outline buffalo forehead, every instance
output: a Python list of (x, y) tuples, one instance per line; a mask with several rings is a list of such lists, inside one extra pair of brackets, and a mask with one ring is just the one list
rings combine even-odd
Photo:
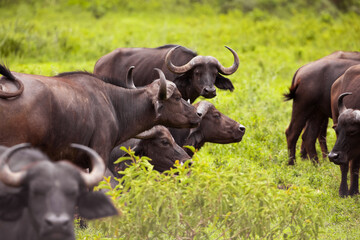
[(339, 124), (347, 125), (358, 124), (360, 123), (360, 111), (358, 110), (347, 109), (347, 110), (340, 115), (338, 120), (339, 122)]
[(65, 187), (74, 185), (77, 181), (77, 173), (75, 169), (59, 163), (43, 162), (38, 164), (29, 170), (29, 175), (32, 180), (33, 178), (32, 184), (36, 185), (39, 184), (43, 185), (45, 184), (51, 187)]

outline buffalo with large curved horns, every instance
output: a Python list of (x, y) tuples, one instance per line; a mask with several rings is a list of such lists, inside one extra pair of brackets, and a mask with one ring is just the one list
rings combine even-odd
[(163, 71), (167, 79), (174, 82), (185, 100), (190, 100), (192, 104), (197, 97), (202, 96), (206, 98), (212, 98), (216, 96), (216, 90), (215, 86), (222, 89), (233, 91), (234, 87), (230, 80), (221, 75), (229, 75), (235, 73), (239, 65), (239, 58), (236, 52), (232, 48), (225, 46), (233, 55), (235, 59), (231, 67), (224, 67), (215, 57), (209, 56), (202, 56), (191, 50), (182, 46), (176, 45), (166, 45), (156, 48), (119, 48), (105, 55), (98, 60), (94, 68), (94, 73), (98, 75), (118, 79), (121, 81), (117, 82), (112, 83), (125, 88), (125, 77), (126, 72), (131, 65), (136, 67), (134, 75), (134, 82), (136, 86), (144, 86), (151, 83), (156, 77), (151, 70), (156, 67)]
[(32, 148), (29, 150), (30, 144), (23, 143), (8, 148), (0, 145), (0, 230), (2, 239), (47, 240), (75, 240), (73, 223), (74, 219), (75, 210), (76, 206), (81, 217), (92, 219), (115, 215), (117, 215), (117, 211), (109, 199), (102, 192), (88, 192), (88, 189), (98, 184), (103, 178), (103, 174), (105, 167), (104, 160), (93, 150), (85, 146), (77, 144), (72, 144), (71, 146), (85, 153), (90, 157), (92, 164), (92, 171), (89, 173), (85, 173), (79, 168), (71, 163), (70, 161), (64, 160), (54, 162), (40, 151)]
[(8, 146), (24, 142), (28, 142), (44, 151), (52, 160), (71, 159), (80, 167), (89, 168), (90, 162), (88, 156), (72, 148), (69, 148), (69, 144), (75, 142), (92, 148), (107, 162), (111, 150), (120, 143), (156, 125), (164, 125), (170, 127), (192, 127), (197, 126), (200, 120), (195, 108), (184, 100), (173, 82), (167, 80), (160, 69), (152, 70), (159, 76), (153, 83), (141, 88), (134, 88), (131, 79), (132, 69), (129, 70), (128, 85), (131, 89), (122, 88), (109, 83), (93, 74), (85, 72), (75, 72), (63, 73), (52, 77), (11, 72), (5, 67), (0, 64), (0, 74), (5, 75), (0, 80), (0, 85), (11, 91), (16, 87), (15, 80), (21, 81), (24, 86), (23, 92), (15, 98), (0, 98), (0, 144)]

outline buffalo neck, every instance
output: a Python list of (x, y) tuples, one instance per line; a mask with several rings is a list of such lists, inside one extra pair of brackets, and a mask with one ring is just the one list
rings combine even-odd
[(116, 144), (122, 143), (128, 139), (135, 136), (140, 133), (153, 127), (156, 123), (156, 116), (153, 103), (151, 97), (146, 88), (132, 89), (127, 89), (108, 84), (109, 90), (109, 97), (112, 104), (118, 130)]
[(204, 137), (201, 131), (196, 128), (195, 128), (191, 130), (190, 133), (185, 142), (185, 145), (189, 145), (194, 147), (195, 149), (200, 150), (201, 147), (205, 145)]

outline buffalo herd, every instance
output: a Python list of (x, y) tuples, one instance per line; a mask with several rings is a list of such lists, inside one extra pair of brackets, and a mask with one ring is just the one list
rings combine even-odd
[(211, 103), (207, 101), (193, 102), (200, 96), (211, 98), (216, 96), (216, 87), (233, 91), (234, 87), (230, 80), (222, 75), (231, 75), (237, 71), (239, 64), (239, 57), (233, 49), (226, 47), (233, 54), (234, 62), (230, 67), (225, 67), (213, 56), (202, 56), (185, 47), (173, 45), (166, 45), (156, 48), (119, 48), (99, 59), (95, 65), (94, 73), (79, 71), (61, 73), (55, 76), (45, 76), (14, 72), (4, 65), (0, 65), (0, 134), (0, 226), (1, 238), (10, 239), (32, 239), (36, 240), (75, 239), (73, 222), (75, 215), (88, 219), (92, 219), (115, 215), (117, 211), (112, 202), (101, 192), (93, 192), (92, 188), (100, 182), (105, 175), (121, 177), (118, 172), (129, 166), (129, 162), (113, 163), (120, 157), (124, 155), (119, 146), (131, 147), (137, 155), (150, 157), (155, 170), (163, 172), (172, 168), (177, 160), (181, 165), (187, 161), (191, 167), (191, 159), (194, 153), (184, 146), (190, 145), (198, 150), (207, 142), (222, 144), (240, 142), (245, 134), (245, 127), (222, 113)]
[[(352, 52), (336, 51), (336, 52), (301, 67), (295, 72), (289, 92), (284, 95), (286, 100), (293, 100), (292, 114), (290, 124), (286, 130), (286, 134), (289, 156), (289, 165), (295, 165), (296, 143), (302, 131), (301, 158), (309, 158), (318, 164), (318, 159), (315, 146), (316, 139), (318, 139), (324, 159), (328, 156), (330, 161), (340, 166), (341, 172), (341, 181), (339, 191), (340, 196), (351, 196), (359, 193), (358, 183), (360, 163), (360, 152), (357, 148), (360, 137), (360, 96), (358, 90), (360, 90), (360, 52)], [(337, 139), (332, 151), (328, 154), (326, 139), (328, 120), (331, 117), (333, 121), (333, 127), (336, 133)], [(348, 190), (347, 175), (350, 168), (350, 187)]]
[[(216, 96), (216, 88), (234, 91), (231, 80), (223, 76), (235, 73), (239, 66), (239, 56), (232, 48), (226, 47), (234, 57), (231, 67), (224, 67), (215, 57), (199, 55), (186, 47), (175, 45), (165, 45), (157, 48), (119, 48), (103, 56), (96, 62), (93, 73), (76, 71), (61, 73), (55, 76), (32, 75), (10, 71), (5, 65), (0, 65), (0, 157), (0, 232), (5, 239), (75, 239), (73, 221), (75, 215), (90, 219), (116, 215), (117, 211), (112, 202), (101, 192), (92, 192), (93, 188), (107, 175), (121, 177), (119, 172), (131, 165), (130, 161), (114, 162), (127, 153), (120, 150), (121, 146), (132, 149), (136, 155), (149, 157), (155, 170), (163, 172), (172, 168), (176, 161), (191, 166), (191, 159), (194, 154), (186, 145), (198, 150), (207, 142), (224, 144), (240, 142), (245, 134), (245, 127), (221, 112), (211, 103), (205, 100), (194, 102), (199, 97), (212, 98)], [(297, 69), (285, 100), (293, 100), (292, 116), (286, 135), (289, 153), (289, 165), (295, 165), (296, 143), (302, 131), (301, 158), (309, 158), (318, 163), (315, 143), (318, 138), (324, 156), (340, 166), (342, 177), (339, 193), (343, 196), (358, 194), (358, 177), (360, 165), (360, 152), (356, 146), (360, 133), (360, 98), (358, 92), (360, 88), (360, 53), (339, 51)], [(332, 151), (328, 153), (326, 141), (328, 117), (333, 119), (337, 140)], [(351, 181), (349, 191), (346, 179), (350, 167)]]

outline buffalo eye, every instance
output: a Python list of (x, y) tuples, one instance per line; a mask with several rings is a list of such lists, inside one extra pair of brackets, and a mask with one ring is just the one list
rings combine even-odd
[(220, 113), (214, 113), (213, 116), (214, 118), (219, 119), (220, 119), (221, 116)]
[(347, 135), (352, 136), (354, 136), (358, 134), (358, 131), (356, 130), (349, 130), (347, 133)]
[(182, 100), (181, 99), (181, 96), (175, 96), (175, 100), (178, 101)]
[(200, 71), (196, 70), (195, 69), (194, 74), (196, 77), (200, 76)]
[(166, 139), (162, 139), (161, 142), (162, 145), (165, 146), (170, 146), (170, 142)]

